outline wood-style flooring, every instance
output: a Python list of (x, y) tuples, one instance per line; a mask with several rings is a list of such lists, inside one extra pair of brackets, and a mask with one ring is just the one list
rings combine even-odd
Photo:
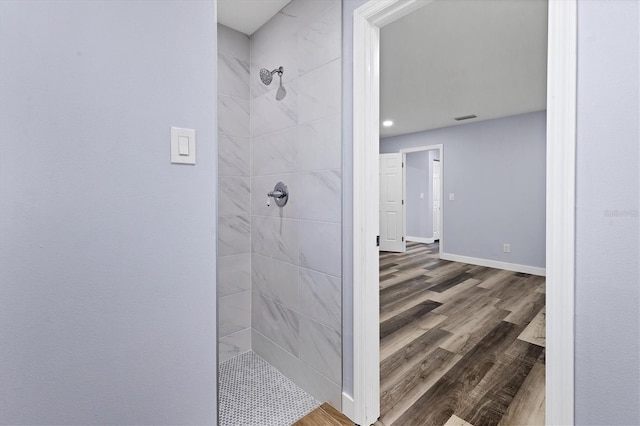
[(355, 424), (344, 415), (328, 403), (323, 403), (322, 405), (293, 424), (293, 426), (355, 426)]
[(380, 304), (381, 416), (377, 424), (382, 426), (455, 425), (544, 425), (545, 379), (545, 281), (543, 277), (442, 260), (438, 259), (438, 244), (408, 243), (406, 253), (380, 253)]

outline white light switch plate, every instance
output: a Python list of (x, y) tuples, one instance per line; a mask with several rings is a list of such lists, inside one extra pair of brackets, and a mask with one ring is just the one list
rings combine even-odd
[(171, 163), (180, 164), (195, 164), (196, 162), (195, 154), (196, 148), (195, 146), (196, 140), (195, 130), (172, 127), (171, 130)]

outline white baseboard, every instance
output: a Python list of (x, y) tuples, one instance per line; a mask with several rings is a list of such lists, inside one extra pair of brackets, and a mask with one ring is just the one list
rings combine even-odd
[(546, 276), (546, 270), (545, 268), (509, 263), (486, 259), (470, 257), (446, 253), (440, 253), (440, 259), (459, 262), (475, 265), (524, 273), (541, 276)]
[(416, 237), (407, 236), (405, 237), (406, 241), (409, 241), (421, 243), (431, 244), (435, 242), (434, 238), (430, 238)]
[(342, 413), (346, 416), (353, 421), (354, 421), (355, 417), (355, 413), (354, 402), (353, 398), (347, 394), (343, 392), (342, 395)]

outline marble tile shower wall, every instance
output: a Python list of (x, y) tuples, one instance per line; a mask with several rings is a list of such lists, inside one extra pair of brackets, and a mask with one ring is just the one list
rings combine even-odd
[[(294, 0), (251, 37), (250, 85), (251, 181), (251, 217), (252, 349), (318, 400), (341, 407), (341, 77), (341, 0)], [(284, 66), (283, 84), (288, 94), (282, 101), (275, 100), (279, 80), (276, 74), (270, 87), (263, 85), (259, 78), (260, 68), (273, 69)], [(282, 180), (290, 189), (289, 203), (284, 207), (267, 206), (266, 193)]]
[(249, 38), (245, 35), (222, 25), (218, 25), (218, 140), (219, 144), (218, 161), (219, 178), (218, 191), (218, 262), (219, 348), (218, 361), (222, 362), (238, 354), (251, 349), (251, 264), (250, 233), (251, 229), (250, 174), (250, 99), (249, 76), (250, 46)]

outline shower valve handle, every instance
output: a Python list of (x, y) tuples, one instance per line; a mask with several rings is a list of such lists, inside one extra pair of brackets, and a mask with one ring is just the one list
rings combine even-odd
[(267, 207), (269, 207), (271, 202), (271, 198), (273, 198), (279, 207), (283, 207), (287, 203), (289, 194), (287, 186), (281, 182), (278, 182), (275, 187), (274, 190), (267, 193)]
[(282, 198), (286, 196), (286, 193), (285, 193), (281, 191), (272, 191), (268, 193), (268, 197), (278, 198), (278, 199)]
[(284, 198), (287, 194), (282, 192), (283, 191), (272, 191), (267, 194), (267, 207), (270, 207), (271, 199), (272, 198), (276, 199), (280, 199)]

